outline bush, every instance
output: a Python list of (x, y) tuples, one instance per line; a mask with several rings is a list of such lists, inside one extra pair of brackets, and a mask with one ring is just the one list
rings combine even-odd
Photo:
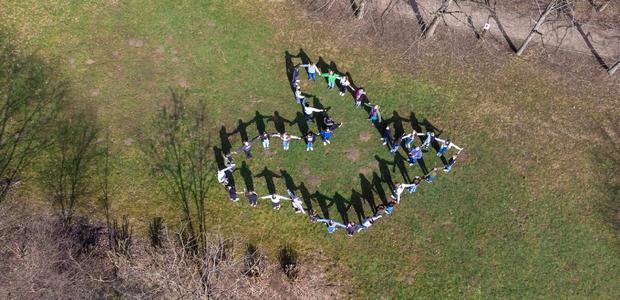
[(279, 252), (279, 259), (280, 265), (282, 270), (290, 280), (296, 279), (298, 274), (298, 256), (295, 250), (289, 245), (285, 245)]

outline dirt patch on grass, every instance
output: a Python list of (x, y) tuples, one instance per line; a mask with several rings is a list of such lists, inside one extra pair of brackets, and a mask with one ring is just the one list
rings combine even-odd
[(308, 175), (310, 174), (310, 170), (308, 166), (304, 166), (302, 170), (302, 174), (307, 176)]
[(317, 175), (313, 175), (309, 177), (307, 182), (309, 187), (313, 188), (317, 188), (320, 186), (321, 182), (321, 177)]
[(356, 161), (359, 159), (360, 155), (359, 150), (354, 148), (353, 148), (345, 151), (345, 156), (351, 161)]
[(128, 41), (128, 45), (133, 47), (140, 48), (144, 46), (144, 41), (137, 39), (129, 39)]
[(370, 134), (372, 133), (367, 132), (364, 132), (360, 133), (359, 137), (360, 141), (365, 142), (369, 141), (372, 135)]

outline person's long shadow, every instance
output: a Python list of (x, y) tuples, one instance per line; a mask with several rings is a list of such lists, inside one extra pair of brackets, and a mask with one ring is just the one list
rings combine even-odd
[(292, 191), (296, 191), (297, 190), (297, 186), (295, 184), (293, 179), (290, 175), (286, 170), (280, 169), (280, 176), (284, 179), (286, 188)]
[(388, 165), (390, 163), (383, 159), (382, 159), (377, 155), (375, 155), (375, 159), (378, 161), (379, 165), (379, 169), (381, 176), (382, 181), (389, 185), (390, 190), (393, 190), (395, 187), (390, 171)]
[(307, 135), (309, 128), (305, 117), (301, 112), (297, 112), (296, 114), (296, 118), (292, 121), (297, 124), (302, 135), (303, 136)]
[(281, 176), (277, 174), (264, 167), (263, 171), (255, 176), (256, 177), (264, 177), (269, 194), (274, 194), (276, 193), (276, 189), (274, 181), (274, 178), (278, 178)]
[(354, 209), (358, 218), (358, 220), (361, 224), (363, 218), (364, 218), (365, 214), (363, 206), (362, 198), (363, 198), (362, 194), (353, 189), (351, 191), (351, 197), (350, 206), (353, 206)]
[(290, 124), (292, 122), (291, 121), (284, 118), (280, 115), (278, 111), (274, 111), (274, 113), (269, 119), (268, 117), (268, 122), (270, 121), (274, 123), (274, 126), (278, 133), (282, 133), (286, 131), (286, 129), (285, 122)]
[(221, 144), (221, 151), (226, 154), (230, 153), (232, 146), (228, 137), (229, 137), (228, 133), (225, 126), (221, 126), (219, 133), (220, 140)]
[(293, 87), (292, 83), (294, 68), (295, 65), (292, 60), (293, 57), (298, 57), (293, 55), (287, 50), (286, 52), (285, 50), (285, 68), (288, 80), (288, 82), (292, 90), (294, 91), (294, 87)]
[(435, 137), (439, 137), (442, 133), (443, 131), (439, 128), (433, 125), (428, 119), (424, 118), (422, 122), (423, 126), (425, 127), (426, 131), (430, 131), (434, 132), (435, 136)]
[(314, 198), (316, 199), (323, 214), (324, 218), (330, 219), (329, 218), (329, 206), (326, 201), (331, 200), (331, 199), (325, 195), (317, 191), (314, 194)]
[(410, 0), (409, 2), (411, 6), (417, 21), (417, 22), (420, 26), (420, 31), (422, 32), (426, 31), (427, 25), (423, 18), (422, 14), (419, 8), (418, 4), (416, 0)]
[(340, 193), (336, 193), (332, 199), (332, 200), (335, 204), (338, 211), (344, 223), (345, 224), (349, 222), (349, 220), (347, 210), (347, 202), (348, 202)]
[(385, 191), (383, 187), (383, 182), (382, 180), (376, 172), (373, 172), (372, 184), (374, 187), (374, 189), (384, 205), (388, 205), (388, 200)]
[(409, 174), (406, 166), (407, 162), (405, 158), (402, 156), (400, 152), (395, 153), (394, 161), (395, 167), (399, 167), (398, 168), (404, 181), (408, 183), (411, 182)]
[(243, 120), (239, 119), (238, 122), (237, 127), (235, 130), (228, 134), (228, 136), (232, 136), (237, 133), (239, 133), (241, 138), (241, 141), (249, 141), (248, 135), (247, 132), (247, 126), (253, 122), (253, 120), (252, 120), (248, 122), (244, 122)]
[(310, 58), (309, 57), (303, 49), (302, 47), (301, 49), (300, 47), (298, 56), (299, 56), (303, 64), (310, 64), (311, 62)]
[(313, 209), (312, 200), (313, 197), (307, 189), (304, 183), (302, 182), (301, 182), (298, 187), (300, 192), (301, 192), (302, 198), (306, 206), (309, 210)]
[(240, 169), (240, 173), (242, 177), (244, 180), (247, 191), (254, 191), (254, 189), (253, 176), (251, 171), (248, 167), (245, 161), (243, 161)]
[(223, 156), (222, 150), (216, 146), (213, 146), (213, 152), (216, 163), (218, 170), (224, 169), (226, 167)]
[(398, 113), (397, 111), (393, 111), (393, 114), (391, 119), (392, 125), (394, 129), (394, 136), (397, 137), (403, 136), (405, 132), (404, 127), (402, 121), (407, 119), (402, 118)]
[(253, 121), (255, 122), (259, 134), (260, 134), (264, 133), (266, 130), (266, 125), (264, 121), (264, 120), (269, 118), (269, 116), (265, 116), (260, 113), (259, 111), (255, 111), (255, 116)]
[(359, 174), (360, 180), (361, 191), (361, 195), (366, 201), (369, 205), (374, 213), (376, 213), (376, 204), (375, 202), (372, 183), (366, 178), (364, 174)]
[(422, 128), (420, 125), (420, 123), (416, 117), (414, 112), (410, 112), (410, 115), (408, 120), (410, 123), (412, 128), (418, 132), (422, 132)]
[(417, 162), (420, 167), (423, 174), (427, 174), (428, 172), (428, 168), (426, 166), (425, 161), (423, 156), (422, 158), (418, 159)]

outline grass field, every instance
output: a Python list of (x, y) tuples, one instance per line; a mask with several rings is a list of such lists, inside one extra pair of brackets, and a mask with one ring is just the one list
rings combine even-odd
[[(21, 41), (22, 46), (55, 61), (71, 81), (73, 97), (96, 110), (100, 122), (114, 140), (114, 203), (117, 214), (128, 214), (136, 227), (142, 229), (152, 216), (164, 216), (170, 225), (177, 219), (173, 206), (150, 176), (139, 145), (157, 110), (170, 99), (169, 87), (188, 88), (191, 100), (207, 102), (213, 122), (213, 138), (220, 147), (222, 132), (232, 133), (240, 122), (249, 123), (257, 114), (270, 116), (275, 110), (287, 120), (295, 120), (298, 109), (290, 92), (286, 72), (286, 52), (297, 56), (301, 47), (310, 58), (336, 64), (339, 71), (351, 73), (354, 83), (365, 87), (371, 100), (380, 104), (385, 118), (401, 115), (404, 129), (410, 131), (412, 114), (419, 121), (426, 119), (465, 149), (466, 156), (449, 175), (441, 173), (434, 183), (422, 186), (415, 195), (406, 195), (394, 215), (383, 219), (367, 231), (350, 238), (341, 231), (329, 236), (322, 225), (312, 224), (289, 209), (273, 212), (265, 202), (254, 210), (243, 201), (231, 204), (222, 188), (214, 186), (207, 213), (212, 230), (242, 237), (268, 250), (274, 260), (277, 247), (287, 243), (302, 251), (302, 258), (317, 254), (326, 259), (326, 273), (344, 287), (346, 297), (377, 298), (619, 298), (620, 270), (617, 216), (608, 216), (607, 207), (617, 205), (617, 189), (606, 183), (617, 177), (617, 152), (596, 150), (604, 140), (588, 138), (588, 123), (617, 126), (618, 107), (585, 110), (598, 99), (577, 99), (565, 94), (525, 62), (515, 60), (493, 74), (446, 73), (444, 68), (419, 70), (416, 77), (398, 67), (397, 62), (381, 60), (375, 50), (362, 47), (348, 47), (320, 25), (305, 26), (299, 12), (283, 3), (266, 1), (184, 1), (6, 1), (0, 4), (0, 17)], [(337, 130), (329, 147), (316, 142), (315, 151), (307, 153), (302, 142), (294, 143), (286, 154), (275, 139), (268, 155), (255, 143), (253, 160), (236, 160), (251, 172), (257, 193), (266, 194), (265, 179), (257, 176), (265, 169), (281, 176), (284, 169), (296, 186), (303, 184), (315, 196), (312, 204), (316, 210), (338, 220), (345, 216), (357, 222), (358, 214), (371, 214), (371, 206), (358, 195), (365, 195), (364, 186), (387, 171), (397, 183), (403, 178), (390, 153), (379, 143), (379, 133), (369, 125), (364, 110), (354, 110), (351, 97), (326, 90), (323, 79), (310, 84), (301, 71), (303, 91), (316, 96), (336, 120), (346, 124)], [(442, 164), (431, 151), (424, 156), (427, 167)], [(225, 135), (233, 147), (240, 147), (240, 134)], [(275, 178), (277, 192), (285, 194), (285, 179)], [(246, 126), (249, 137), (257, 136), (256, 122)], [(410, 177), (423, 174), (418, 166), (406, 168)], [(244, 176), (234, 173), (238, 188), (244, 187)], [(296, 135), (300, 128), (295, 123), (286, 129)], [(267, 129), (275, 132), (274, 123), (266, 122)], [(374, 194), (374, 202), (381, 203), (380, 194)]]

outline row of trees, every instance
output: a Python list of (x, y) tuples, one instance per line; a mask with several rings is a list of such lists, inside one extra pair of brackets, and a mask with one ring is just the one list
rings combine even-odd
[[(534, 0), (535, 4), (540, 8), (540, 13), (538, 18), (519, 48), (514, 49), (517, 56), (522, 55), (528, 47), (536, 35), (542, 36), (541, 28), (547, 21), (549, 16), (554, 13), (563, 18), (565, 23), (579, 31), (584, 37), (586, 43), (590, 44), (587, 35), (583, 33), (581, 26), (574, 14), (574, 8), (577, 3), (573, 0)], [(448, 11), (452, 4), (460, 1), (450, 0), (441, 0), (440, 7), (431, 13), (432, 19), (428, 24), (423, 24), (422, 36), (427, 39), (433, 37), (438, 26), (442, 21), (445, 23), (444, 17), (451, 12)], [(355, 16), (359, 19), (364, 18), (365, 12), (373, 1), (371, 0), (350, 0)], [(474, 2), (488, 9), (490, 13), (488, 20), (493, 19), (497, 20), (496, 7), (497, 1), (493, 0), (482, 0)], [(606, 64), (598, 54), (594, 53), (598, 61), (607, 71), (609, 75), (613, 75), (620, 67), (620, 60), (611, 65)], [(590, 0), (589, 2), (597, 12), (603, 12), (609, 5), (613, 1), (609, 0)], [(476, 34), (480, 39), (488, 29), (486, 25), (481, 34)], [(411, 5), (417, 6), (417, 1), (411, 0)], [(395, 0), (388, 3), (389, 8)], [(418, 15), (418, 20), (422, 17)]]

